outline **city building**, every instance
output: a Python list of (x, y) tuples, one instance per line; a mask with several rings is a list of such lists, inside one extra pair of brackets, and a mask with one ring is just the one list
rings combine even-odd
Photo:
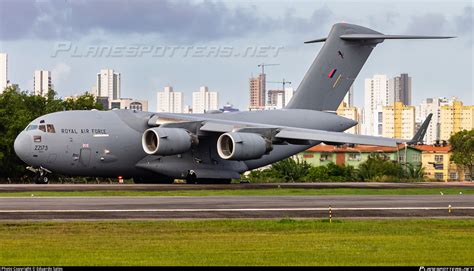
[(208, 111), (217, 110), (219, 109), (219, 97), (218, 92), (211, 92), (209, 91), (207, 86), (201, 86), (198, 92), (193, 92), (192, 97), (192, 109), (193, 113), (204, 113)]
[(35, 71), (34, 72), (34, 78), (33, 82), (34, 84), (33, 88), (34, 92), (34, 95), (38, 95), (46, 97), (48, 93), (49, 89), (52, 89), (52, 84), (51, 73), (50, 71), (42, 70), (37, 70)]
[(436, 140), (440, 140), (440, 136), (441, 106), (452, 105), (454, 101), (457, 101), (457, 98), (455, 97), (449, 99), (444, 97), (438, 98), (428, 98), (422, 101), (416, 108), (416, 120), (417, 124), (421, 124), (426, 118), (430, 113), (433, 114), (431, 121), (429, 125), (424, 139), (424, 143), (430, 145), (435, 144)]
[(249, 87), (250, 97), (249, 106), (249, 110), (261, 110), (265, 109), (266, 101), (265, 102), (266, 88), (266, 75), (264, 74), (260, 74), (256, 77), (251, 77), (249, 80)]
[(345, 107), (349, 107), (349, 108), (354, 106), (354, 93), (353, 86), (352, 84), (345, 96), (342, 102), (340, 103), (345, 103)]
[(418, 166), (421, 165), (421, 151), (411, 146), (407, 146), (405, 150), (405, 145), (399, 145), (396, 147), (385, 147), (375, 146), (357, 145), (350, 147), (346, 145), (340, 146), (335, 146), (320, 144), (310, 148), (305, 151), (298, 154), (297, 157), (304, 160), (312, 166), (324, 166), (330, 163), (341, 165), (351, 166), (358, 168), (360, 164), (368, 160), (369, 156), (374, 155), (379, 155), (388, 160), (393, 161), (399, 161), (404, 164), (405, 162), (414, 166)]
[(97, 75), (96, 94), (97, 97), (109, 97), (109, 101), (119, 99), (121, 98), (121, 74), (116, 72), (111, 69), (101, 69)]
[(389, 87), (389, 81), (386, 75), (374, 75), (373, 78), (365, 79), (364, 104), (362, 115), (363, 115), (362, 134), (369, 135), (382, 135), (379, 133), (381, 129), (377, 123), (376, 112), (381, 111), (383, 106), (393, 105), (394, 101), (394, 96), (392, 91)]
[(157, 92), (157, 112), (181, 113), (183, 113), (183, 107), (184, 101), (183, 93), (181, 92), (177, 92), (173, 91), (173, 87), (169, 86), (168, 86), (166, 87), (165, 87), (163, 92)]
[[(381, 112), (379, 111), (376, 112), (377, 116), (377, 128), (382, 127), (381, 135), (384, 137), (396, 138), (405, 139), (410, 139), (414, 137), (415, 131), (415, 107), (405, 105), (401, 102), (395, 102), (393, 106), (384, 106)], [(379, 122), (381, 118), (382, 122)]]
[(8, 85), (8, 55), (5, 53), (0, 53), (0, 94), (3, 93), (3, 92)]
[(283, 90), (278, 89), (274, 90), (268, 90), (267, 93), (267, 102), (266, 106), (269, 107), (276, 109), (280, 109), (284, 107), (285, 93), (285, 91)]
[(148, 111), (148, 101), (144, 100), (137, 100), (130, 98), (119, 98), (121, 99), (112, 100), (111, 99), (109, 108), (112, 109), (126, 109), (140, 111)]
[(455, 133), (464, 130), (470, 130), (474, 128), (474, 106), (464, 106), (461, 101), (453, 101), (451, 105), (445, 105), (441, 106), (440, 113), (440, 140), (449, 140), (450, 136)]
[(267, 99), (265, 108), (268, 109), (281, 109), (285, 107), (289, 102), (292, 98), (294, 94), (294, 89), (291, 87), (285, 87), (285, 90), (278, 89), (274, 90), (268, 90), (267, 93)]
[(358, 107), (353, 106), (349, 106), (343, 101), (339, 107), (336, 112), (337, 114), (338, 115), (358, 122), (359, 123), (355, 126), (345, 131), (347, 133), (356, 134), (360, 134), (360, 127), (359, 120), (360, 122), (359, 116), (360, 116)]
[(405, 105), (411, 105), (412, 82), (412, 78), (408, 76), (409, 75), (405, 73), (399, 74), (401, 75), (390, 79), (389, 82), (390, 93), (394, 95), (394, 102), (401, 102)]
[(430, 179), (440, 180), (445, 181), (466, 181), (470, 180), (470, 176), (468, 172), (459, 167), (454, 163), (450, 161), (451, 151), (450, 153), (451, 148), (449, 145), (445, 146), (416, 145), (414, 147), (422, 152), (422, 167), (424, 168), (425, 176)]

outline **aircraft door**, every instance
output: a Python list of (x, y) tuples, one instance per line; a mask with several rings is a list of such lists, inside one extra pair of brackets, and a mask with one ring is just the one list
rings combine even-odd
[(89, 166), (90, 161), (91, 157), (91, 149), (89, 148), (81, 148), (80, 151), (79, 160), (80, 164), (86, 167)]

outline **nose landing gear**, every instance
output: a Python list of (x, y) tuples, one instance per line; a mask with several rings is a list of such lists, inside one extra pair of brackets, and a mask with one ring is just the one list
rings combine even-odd
[(48, 184), (49, 181), (47, 176), (45, 175), (52, 172), (47, 169), (42, 167), (37, 168), (29, 167), (26, 168), (34, 173), (35, 173), (33, 180), (35, 183), (36, 184)]

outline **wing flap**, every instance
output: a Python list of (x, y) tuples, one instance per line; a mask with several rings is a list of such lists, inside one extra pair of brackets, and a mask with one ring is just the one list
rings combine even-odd
[(359, 135), (349, 134), (341, 132), (330, 132), (318, 130), (302, 129), (284, 129), (277, 133), (275, 137), (281, 139), (311, 140), (318, 141), (336, 143), (345, 143), (352, 144), (371, 145), (382, 146), (395, 147), (398, 143), (403, 142), (400, 140), (380, 137)]

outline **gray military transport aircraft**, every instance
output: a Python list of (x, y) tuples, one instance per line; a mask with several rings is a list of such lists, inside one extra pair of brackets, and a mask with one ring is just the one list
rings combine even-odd
[(92, 111), (67, 111), (48, 114), (35, 119), (17, 137), (14, 144), (15, 152), (35, 174), (35, 183), (48, 183), (47, 174), (54, 173), (75, 176), (89, 176), (133, 178), (136, 183), (171, 183), (176, 179), (185, 179), (190, 183), (229, 183), (231, 179), (240, 179), (240, 173), (267, 165), (291, 156), (318, 144), (357, 144), (395, 146), (399, 143), (419, 143), (423, 138), (431, 116), (427, 118), (412, 140), (404, 140), (343, 133), (358, 122), (334, 114), (374, 47), (387, 39), (437, 39), (451, 37), (386, 35), (358, 25), (339, 23), (333, 26), (327, 38), (313, 40), (305, 43), (325, 42), (325, 43), (303, 79), (293, 98), (284, 109), (279, 110), (194, 114), (155, 113), (129, 110)]

